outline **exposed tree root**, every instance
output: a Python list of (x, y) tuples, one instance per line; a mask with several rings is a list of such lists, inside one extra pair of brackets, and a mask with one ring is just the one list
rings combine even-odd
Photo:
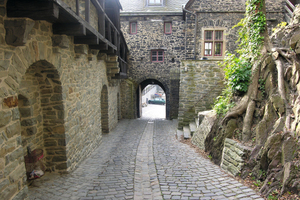
[(250, 101), (247, 108), (246, 113), (243, 124), (242, 136), (242, 140), (245, 142), (246, 142), (251, 139), (251, 129), (253, 118), (253, 114), (255, 110), (256, 104), (254, 100), (250, 100)]

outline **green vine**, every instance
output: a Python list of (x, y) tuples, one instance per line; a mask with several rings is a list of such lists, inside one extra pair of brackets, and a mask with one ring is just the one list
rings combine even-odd
[(262, 47), (264, 39), (264, 36), (261, 34), (265, 32), (266, 24), (266, 17), (264, 13), (262, 12), (263, 6), (263, 0), (248, 0), (246, 3), (246, 13), (245, 18), (244, 18), (236, 25), (232, 28), (239, 27), (240, 27), (239, 32), (239, 38), (236, 42), (240, 42), (239, 47), (236, 51), (241, 57), (249, 59), (255, 59), (260, 55), (260, 51)]
[(230, 53), (226, 53), (225, 57), (223, 62), (218, 64), (224, 68), (225, 74), (226, 87), (223, 92), (222, 95), (217, 98), (214, 105), (214, 109), (220, 114), (224, 114), (232, 107), (231, 98), (234, 93), (243, 93), (247, 92), (251, 76), (252, 61), (258, 59), (263, 45), (264, 39), (263, 33), (265, 32), (266, 26), (266, 17), (263, 12), (264, 0), (247, 0), (246, 5), (246, 13), (244, 18), (236, 25), (233, 28), (239, 27), (238, 33), (239, 37), (237, 41), (239, 44), (236, 52), (238, 56)]

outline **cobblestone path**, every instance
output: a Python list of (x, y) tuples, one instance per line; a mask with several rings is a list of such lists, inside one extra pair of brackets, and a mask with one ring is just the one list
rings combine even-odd
[(49, 173), (40, 179), (35, 180), (33, 184), (29, 187), (29, 199), (56, 200), (67, 200), (77, 199), (81, 200), (90, 199), (132, 199), (136, 200), (149, 199), (242, 199), (262, 199), (254, 191), (240, 183), (223, 172), (220, 168), (198, 154), (190, 147), (177, 141), (174, 134), (176, 123), (172, 121), (162, 120), (153, 120), (140, 119), (136, 120), (121, 120), (118, 125), (110, 134), (104, 135), (101, 145), (83, 162), (79, 165), (77, 169), (70, 173), (61, 175), (54, 173)]

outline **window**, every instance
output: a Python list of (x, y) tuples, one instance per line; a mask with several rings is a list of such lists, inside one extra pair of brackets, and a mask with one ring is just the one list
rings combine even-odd
[(131, 22), (130, 25), (130, 34), (137, 34), (137, 23), (135, 22)]
[(204, 56), (223, 56), (223, 30), (207, 30), (205, 31), (204, 32)]
[(163, 0), (147, 0), (148, 4), (148, 6), (162, 6), (163, 2)]
[(171, 34), (172, 32), (172, 23), (170, 22), (165, 22), (164, 25), (164, 33), (167, 34)]
[(162, 50), (152, 50), (151, 53), (151, 61), (154, 62), (163, 62), (164, 60), (164, 51)]

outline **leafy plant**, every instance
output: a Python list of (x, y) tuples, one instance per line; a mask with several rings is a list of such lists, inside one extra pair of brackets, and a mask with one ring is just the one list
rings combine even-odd
[(258, 180), (255, 182), (254, 183), (255, 186), (260, 187), (262, 184), (263, 183), (259, 180)]
[(276, 26), (276, 27), (272, 29), (273, 33), (276, 34), (278, 32), (287, 25), (287, 22), (282, 22), (280, 23)]
[(213, 109), (218, 113), (216, 114), (224, 114), (231, 108), (235, 105), (231, 100), (232, 95), (231, 88), (227, 87), (229, 88), (224, 89), (221, 96), (218, 96), (214, 103)]
[(223, 63), (221, 66), (224, 66), (225, 75), (225, 79), (227, 83), (227, 85), (231, 88), (232, 92), (247, 92), (248, 87), (251, 76), (251, 69), (252, 65), (246, 59), (242, 57), (238, 57), (234, 54), (227, 53)]
[(265, 90), (265, 80), (263, 79), (259, 79), (259, 89), (262, 93), (263, 97), (264, 96), (266, 91)]
[(246, 14), (244, 18), (236, 25), (233, 28), (239, 27), (238, 35), (239, 33), (239, 39), (236, 41), (239, 42), (238, 48), (236, 51), (237, 55), (229, 53), (226, 53), (223, 63), (219, 63), (220, 66), (224, 67), (225, 75), (225, 79), (227, 86), (223, 91), (222, 95), (217, 98), (214, 105), (214, 110), (219, 114), (224, 114), (234, 105), (230, 100), (234, 93), (239, 92), (247, 92), (249, 83), (251, 78), (251, 69), (252, 67), (251, 62), (258, 59), (263, 45), (264, 38), (263, 34), (266, 29), (266, 15), (262, 12), (263, 6), (263, 0), (247, 0), (246, 5)]

